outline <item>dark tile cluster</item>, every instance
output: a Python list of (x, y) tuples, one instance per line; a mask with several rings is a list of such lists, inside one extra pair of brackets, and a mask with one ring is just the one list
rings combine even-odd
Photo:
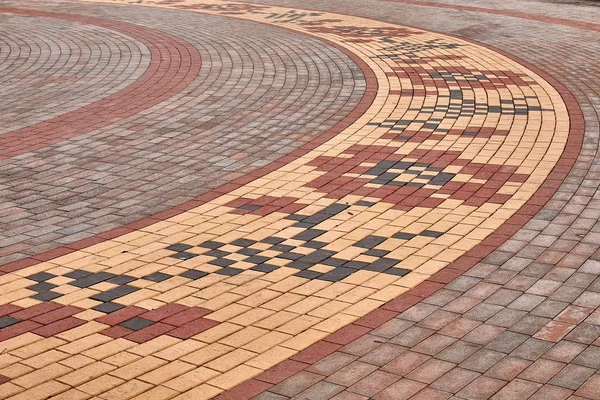
[(378, 55), (371, 58), (390, 59), (398, 59), (408, 57), (413, 57), (421, 59), (423, 56), (416, 53), (426, 52), (435, 49), (440, 49), (449, 50), (458, 48), (464, 45), (456, 43), (448, 43), (441, 39), (434, 39), (418, 43), (413, 43), (406, 41), (399, 42), (390, 38), (385, 38), (381, 41), (392, 44), (382, 50), (386, 53), (384, 54)]
[[(382, 185), (422, 187), (429, 185), (442, 186), (453, 179), (457, 175), (453, 173), (442, 172), (443, 168), (433, 167), (426, 163), (399, 161), (391, 161), (385, 160), (380, 162), (364, 174), (375, 176), (370, 183)], [(414, 182), (414, 178), (427, 182)]]
[[(272, 236), (259, 241), (248, 239), (239, 239), (230, 243), (226, 243), (218, 241), (207, 241), (196, 246), (200, 248), (210, 249), (201, 255), (215, 257), (208, 264), (220, 267), (215, 273), (223, 275), (233, 276), (243, 272), (243, 269), (233, 267), (236, 261), (228, 257), (234, 254), (246, 256), (241, 260), (255, 265), (250, 270), (268, 273), (281, 268), (269, 262), (271, 258), (259, 254), (266, 250), (279, 252), (275, 257), (290, 260), (286, 267), (294, 268), (300, 271), (294, 275), (309, 279), (317, 279), (334, 282), (339, 281), (359, 270), (364, 270), (380, 272), (392, 275), (403, 276), (412, 271), (395, 267), (400, 261), (386, 257), (391, 252), (375, 248), (389, 238), (374, 235), (368, 236), (353, 245), (365, 249), (364, 255), (378, 257), (376, 261), (370, 262), (350, 261), (335, 257), (336, 252), (322, 249), (329, 243), (317, 239), (327, 231), (315, 227), (320, 223), (348, 209), (350, 205), (337, 203), (327, 207), (322, 210), (311, 215), (291, 214), (285, 218), (297, 221), (293, 226), (305, 228), (305, 230), (290, 238), (295, 241), (302, 241), (302, 245), (294, 246), (285, 244), (286, 238)], [(170, 246), (166, 249), (176, 252), (171, 257), (185, 260), (198, 256), (193, 251), (194, 246), (179, 243)], [(417, 236), (433, 237), (437, 238), (444, 233), (436, 231), (426, 230), (418, 234), (399, 232), (393, 236), (394, 239), (409, 240)], [(318, 264), (334, 267), (329, 272), (320, 272), (309, 269)], [(264, 243), (272, 245), (265, 250), (252, 247), (258, 243)], [(226, 251), (222, 249), (225, 245), (238, 247), (235, 251)], [(300, 247), (304, 249), (312, 249), (310, 253), (306, 254), (296, 251)], [(370, 206), (374, 204), (366, 201), (356, 205)]]
[[(118, 275), (106, 272), (93, 272), (82, 270), (74, 270), (61, 276), (75, 279), (67, 284), (79, 288), (87, 288), (102, 282), (112, 283), (118, 286), (96, 294), (90, 297), (90, 299), (103, 302), (92, 309), (106, 313), (111, 313), (125, 307), (112, 301), (139, 290), (139, 288), (127, 284), (139, 279), (128, 275)], [(63, 294), (53, 291), (58, 285), (47, 282), (58, 275), (45, 272), (40, 272), (26, 277), (36, 283), (25, 288), (38, 293), (29, 297), (42, 301), (49, 301), (63, 296)], [(172, 277), (173, 275), (158, 272), (142, 277), (143, 279), (155, 282), (161, 282)], [(207, 275), (206, 272), (191, 270), (182, 273), (178, 275), (186, 278), (195, 280)]]

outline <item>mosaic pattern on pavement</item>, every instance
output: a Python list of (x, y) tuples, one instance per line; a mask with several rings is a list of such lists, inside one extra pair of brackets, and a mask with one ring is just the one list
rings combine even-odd
[(210, 398), (258, 375), (362, 317), (368, 315), (445, 268), (476, 247), (526, 206), (535, 193), (544, 201), (554, 190), (539, 191), (556, 166), (567, 169), (572, 159), (562, 158), (569, 138), (570, 118), (560, 93), (538, 74), (505, 56), (462, 39), (362, 18), (269, 6), (210, 1), (190, 2), (167, 0), (147, 4), (255, 21), (315, 36), (345, 50), (362, 69), (367, 81), (366, 100), (348, 116), (348, 127), (329, 131), (265, 170), (259, 170), (200, 198), (196, 207), (136, 231), (33, 265), (7, 269), (1, 277), (1, 343), (6, 349), (2, 357), (5, 394), (32, 398), (43, 393), (111, 398), (155, 396), (159, 398)]

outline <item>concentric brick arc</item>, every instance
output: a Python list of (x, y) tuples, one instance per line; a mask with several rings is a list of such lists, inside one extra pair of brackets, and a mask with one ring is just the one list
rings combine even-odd
[[(304, 152), (262, 175), (255, 175), (203, 198), (206, 203), (164, 221), (86, 249), (5, 275), (14, 291), (1, 298), (14, 335), (6, 341), (12, 345), (25, 337), (48, 335), (62, 340), (115, 345), (107, 336), (117, 339), (133, 356), (108, 375), (102, 389), (122, 384), (118, 374), (138, 362), (137, 356), (153, 357), (138, 361), (152, 371), (140, 376), (146, 390), (165, 387), (194, 396), (210, 397), (262, 373), (279, 362), (298, 355), (307, 363), (311, 353), (300, 352), (329, 334), (328, 343), (343, 344), (368, 330), (368, 326), (350, 324), (366, 314), (376, 321), (386, 318), (386, 310), (373, 311), (447, 266), (480, 243), (527, 203), (558, 163), (568, 140), (569, 124), (567, 111), (559, 93), (538, 75), (506, 57), (460, 39), (365, 19), (274, 7), (210, 1), (199, 3), (172, 0), (146, 3), (271, 23), (326, 39), (358, 55), (375, 73), (379, 90), (370, 107), (352, 125), (327, 140), (318, 141)], [(59, 333), (43, 319), (33, 320), (43, 307), (52, 307), (84, 323)], [(416, 297), (431, 293), (430, 285), (421, 285), (411, 293)], [(40, 305), (35, 296), (54, 296), (52, 306)], [(69, 383), (75, 375), (67, 369), (56, 380)], [(85, 391), (95, 384), (73, 380), (74, 386)], [(193, 387), (182, 383), (200, 374)], [(96, 356), (108, 363), (105, 351), (99, 351)], [(26, 374), (14, 382), (24, 383)], [(259, 387), (265, 381), (250, 381)]]

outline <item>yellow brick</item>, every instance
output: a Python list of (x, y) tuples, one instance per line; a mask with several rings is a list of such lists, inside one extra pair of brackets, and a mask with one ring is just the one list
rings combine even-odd
[(233, 350), (233, 348), (219, 343), (213, 343), (201, 349), (187, 355), (181, 358), (181, 360), (197, 365), (202, 365), (219, 357)]
[(127, 364), (111, 372), (111, 374), (118, 377), (128, 380), (135, 378), (148, 372), (154, 370), (167, 363), (166, 361), (156, 357), (152, 356), (147, 356), (140, 359), (129, 364)]
[(112, 356), (105, 358), (103, 361), (117, 367), (122, 367), (126, 365), (134, 362), (142, 358), (141, 356), (127, 352), (128, 351), (124, 351), (116, 354)]
[(179, 393), (163, 386), (158, 386), (154, 388), (133, 398), (132, 400), (164, 400), (171, 399)]
[(162, 385), (175, 390), (179, 392), (184, 392), (193, 388), (213, 378), (220, 374), (217, 371), (203, 367), (199, 367), (167, 382)]
[(236, 348), (242, 347), (244, 345), (258, 338), (267, 334), (269, 331), (255, 327), (247, 327), (231, 335), (219, 340), (219, 344), (220, 343)]
[[(10, 354), (18, 357), (24, 359), (26, 359), (42, 353), (46, 351), (51, 349), (56, 348), (61, 345), (66, 343), (65, 341), (54, 337), (49, 337), (11, 351)], [(0, 360), (0, 366), (3, 364)]]
[(37, 400), (46, 399), (52, 396), (60, 393), (65, 391), (69, 389), (69, 387), (65, 385), (55, 381), (50, 381), (42, 384), (26, 391), (20, 393), (12, 397), (11, 396), (11, 400)]
[(236, 325), (226, 322), (221, 324), (207, 330), (193, 337), (195, 339), (207, 343), (213, 343), (243, 328), (242, 326)]
[(73, 370), (65, 366), (58, 364), (53, 364), (40, 369), (39, 369), (15, 379), (11, 382), (25, 388), (32, 388), (41, 384), (48, 381), (61, 376), (67, 374)]
[(309, 297), (297, 303), (292, 305), (285, 310), (287, 311), (299, 314), (306, 314), (311, 311), (328, 302), (328, 299), (313, 297)]
[(234, 303), (219, 310), (210, 314), (206, 315), (205, 318), (210, 319), (216, 321), (223, 322), (231, 319), (238, 315), (250, 310), (250, 307), (241, 305), (241, 304)]
[(55, 350), (51, 350), (22, 361), (23, 364), (27, 365), (36, 369), (42, 368), (48, 365), (62, 360), (69, 357), (69, 354), (65, 353)]
[(295, 335), (313, 326), (322, 321), (321, 318), (314, 317), (306, 315), (302, 315), (276, 329), (278, 331), (290, 334)]
[[(223, 390), (206, 384), (203, 384), (193, 389), (174, 398), (173, 400), (206, 400), (211, 399), (223, 392)], [(139, 399), (142, 400), (150, 400), (148, 399)]]
[(93, 395), (97, 395), (113, 388), (123, 383), (123, 380), (109, 375), (104, 375), (82, 385), (76, 388), (86, 393)]
[(206, 343), (193, 339), (189, 339), (176, 344), (158, 352), (154, 354), (154, 356), (170, 361), (172, 361), (204, 347), (206, 346)]
[(291, 335), (276, 331), (272, 331), (243, 346), (244, 349), (252, 351), (256, 353), (263, 353), (269, 349), (288, 339), (292, 337)]
[(263, 370), (266, 370), (291, 357), (295, 355), (298, 351), (278, 346), (272, 348), (252, 359), (246, 362), (245, 365), (246, 365)]
[(262, 370), (245, 365), (241, 365), (209, 381), (208, 384), (213, 385), (221, 389), (226, 390), (232, 388), (245, 381), (259, 374)]
[(72, 372), (57, 379), (61, 382), (69, 385), (73, 387), (80, 385), (93, 379), (103, 375), (115, 369), (116, 367), (112, 365), (108, 364), (104, 362), (99, 361), (87, 365)]
[(211, 361), (205, 364), (205, 367), (221, 372), (225, 372), (228, 371), (252, 358), (254, 358), (257, 354), (253, 352), (242, 349), (234, 349), (236, 350), (227, 353), (218, 358)]
[(263, 309), (264, 308), (255, 308), (244, 313), (230, 320), (230, 322), (236, 324), (246, 326), (251, 325), (275, 313), (275, 311)]
[(136, 343), (122, 338), (113, 339), (101, 345), (99, 345), (81, 353), (87, 356), (99, 360), (104, 359), (127, 349), (136, 345)]
[(107, 336), (100, 334), (91, 334), (91, 335), (83, 337), (79, 339), (65, 345), (58, 347), (60, 351), (71, 354), (77, 354), (96, 347), (101, 345), (105, 343), (113, 341), (113, 339)]
[(34, 368), (19, 363), (15, 363), (8, 366), (0, 370), (0, 374), (12, 379), (16, 378), (34, 371)]
[(117, 387), (106, 392), (101, 395), (101, 399), (112, 400), (119, 400), (128, 399), (132, 397), (142, 393), (152, 388), (153, 386), (147, 383), (136, 380), (130, 380)]
[(130, 348), (128, 352), (142, 356), (153, 354), (161, 350), (171, 346), (177, 343), (181, 342), (181, 340), (170, 336), (159, 336), (149, 341)]
[(267, 289), (263, 289), (239, 301), (237, 303), (251, 307), (257, 307), (281, 295), (280, 292)]
[(75, 370), (81, 368), (94, 362), (95, 360), (86, 356), (78, 354), (79, 355), (74, 355), (64, 360), (60, 361), (60, 364), (62, 364), (66, 366)]
[(299, 351), (313, 344), (327, 336), (329, 333), (312, 329), (310, 329), (299, 334), (291, 339), (287, 341), (282, 343), (281, 346), (284, 347)]
[(192, 364), (177, 360), (175, 360), (141, 376), (137, 379), (156, 385), (157, 385), (166, 381), (172, 379), (185, 373), (195, 368), (196, 367)]
[(292, 320), (298, 316), (298, 314), (285, 311), (280, 311), (268, 317), (255, 323), (254, 322), (254, 326), (261, 328), (272, 330)]
[(338, 313), (350, 306), (351, 304), (334, 300), (328, 302), (317, 308), (309, 312), (308, 315), (313, 316), (324, 319), (324, 318), (328, 318), (333, 315)]
[[(15, 395), (17, 395), (16, 394), (24, 391), (25, 389), (10, 382), (6, 382), (6, 383), (0, 385), (0, 399), (5, 399), (9, 398), (13, 399), (15, 397), (10, 397)], [(25, 397), (20, 397), (24, 400), (29, 400)]]

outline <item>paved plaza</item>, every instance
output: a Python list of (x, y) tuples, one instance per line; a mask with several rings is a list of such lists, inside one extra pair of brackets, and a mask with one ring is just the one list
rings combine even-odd
[(277, 400), (600, 399), (600, 2), (592, 0), (103, 0), (0, 0), (0, 385), (0, 399)]

